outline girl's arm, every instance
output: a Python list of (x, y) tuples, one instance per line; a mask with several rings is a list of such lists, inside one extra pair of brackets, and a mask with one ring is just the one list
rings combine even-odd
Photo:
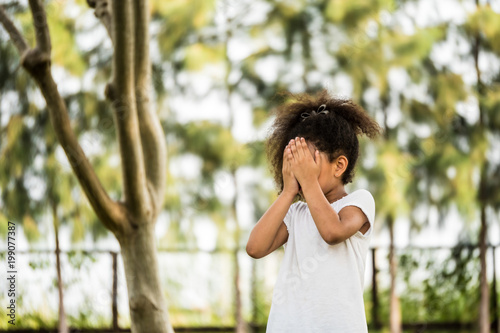
[(261, 218), (254, 227), (249, 237), (246, 248), (248, 255), (255, 259), (258, 259), (264, 257), (284, 244), (288, 239), (288, 232), (283, 220), (292, 202), (295, 195), (288, 192), (282, 192), (277, 199)]
[(298, 138), (291, 140), (290, 149), (286, 153), (286, 157), (290, 164), (301, 185), (304, 196), (314, 221), (321, 236), (328, 244), (332, 245), (340, 243), (354, 234), (367, 222), (367, 218), (363, 211), (357, 207), (349, 206), (342, 209), (337, 213), (330, 204), (324, 195), (319, 183), (318, 178), (320, 171), (321, 163), (326, 163), (323, 156), (316, 149), (314, 159), (305, 141), (303, 138)]
[(286, 242), (288, 238), (288, 231), (283, 221), (295, 197), (299, 190), (299, 186), (297, 181), (291, 170), (291, 166), (289, 161), (285, 159), (287, 149), (289, 145), (284, 149), (282, 170), (283, 176), (283, 190), (277, 199), (260, 219), (254, 227), (249, 237), (246, 248), (247, 253), (252, 257), (256, 259), (261, 258), (272, 252)]
[(317, 180), (303, 185), (303, 192), (308, 204), (308, 207), (319, 232), (323, 239), (330, 245), (334, 245), (342, 242), (353, 235), (368, 221), (366, 216), (360, 208), (353, 206), (348, 206), (343, 208), (337, 213), (329, 203), (323, 193)]

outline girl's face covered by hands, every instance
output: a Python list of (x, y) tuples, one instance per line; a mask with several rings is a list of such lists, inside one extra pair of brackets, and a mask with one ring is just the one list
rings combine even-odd
[(285, 153), (286, 159), (283, 163), (289, 163), (289, 168), (299, 183), (302, 188), (314, 182), (318, 182), (322, 190), (325, 194), (331, 191), (337, 186), (342, 184), (340, 178), (347, 165), (347, 161), (343, 155), (330, 163), (326, 154), (318, 151), (312, 143), (308, 142), (303, 138), (296, 138), (291, 140), (285, 149)]

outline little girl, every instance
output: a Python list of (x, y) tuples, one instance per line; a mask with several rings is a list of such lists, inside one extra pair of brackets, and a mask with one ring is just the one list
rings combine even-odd
[(368, 332), (364, 307), (363, 292), (365, 263), (375, 219), (375, 202), (370, 192), (362, 188), (348, 194), (343, 187), (352, 181), (355, 166), (359, 153), (359, 144), (357, 135), (364, 134), (373, 139), (381, 132), (379, 125), (359, 106), (348, 100), (331, 98), (324, 90), (314, 96), (303, 94), (296, 96), (294, 100), (280, 106), (267, 143), (267, 151), (274, 177), (280, 189), (279, 196), (254, 227), (249, 237), (246, 250), (251, 257), (257, 259), (265, 256), (284, 245), (285, 251), (273, 295), (266, 333), (280, 332), (293, 333), (321, 332), (356, 333)]

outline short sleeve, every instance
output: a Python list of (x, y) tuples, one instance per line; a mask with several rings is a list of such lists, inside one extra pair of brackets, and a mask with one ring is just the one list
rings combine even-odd
[(352, 193), (351, 199), (344, 204), (343, 207), (348, 206), (355, 206), (361, 209), (368, 219), (370, 226), (369, 230), (362, 236), (367, 237), (372, 233), (373, 225), (375, 218), (375, 202), (373, 197), (371, 193), (367, 190), (363, 189), (359, 189)]
[(292, 229), (292, 225), (293, 218), (292, 220), (294, 213), (295, 215), (296, 208), (298, 203), (297, 202), (293, 204), (292, 204), (288, 210), (288, 211), (283, 220), (287, 228), (288, 233), (290, 233)]

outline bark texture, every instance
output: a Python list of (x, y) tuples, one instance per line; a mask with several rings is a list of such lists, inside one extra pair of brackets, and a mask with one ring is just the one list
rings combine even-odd
[(158, 272), (158, 266), (154, 234), (154, 224), (142, 224), (137, 230), (127, 237), (118, 238), (121, 246), (128, 291), (130, 315), (131, 315), (131, 328), (132, 332), (138, 332), (173, 333), (174, 331), (169, 323), (166, 303), (163, 295), (161, 291), (161, 283)]

